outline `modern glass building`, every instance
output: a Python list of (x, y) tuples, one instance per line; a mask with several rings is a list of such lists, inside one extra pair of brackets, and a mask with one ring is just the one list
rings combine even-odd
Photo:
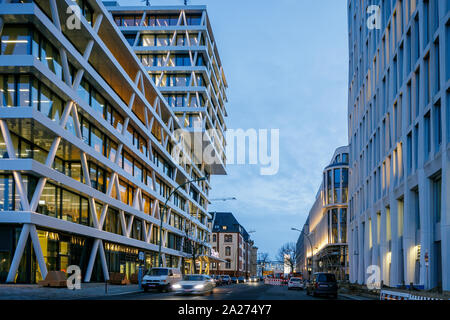
[(323, 170), (323, 179), (315, 201), (310, 211), (297, 242), (296, 248), (297, 252), (297, 257), (296, 266), (297, 272), (301, 272), (305, 278), (309, 278), (312, 272), (327, 272), (334, 273), (338, 279), (345, 280), (348, 276), (347, 222), (348, 196), (348, 163), (349, 159), (348, 146), (337, 148), (329, 165)]
[[(185, 130), (143, 66), (101, 1), (30, 0), (26, 1), (0, 1), (0, 282), (34, 283), (45, 277), (49, 270), (66, 271), (69, 265), (80, 265), (84, 282), (109, 279), (109, 272), (125, 273), (129, 279), (141, 263), (147, 268), (158, 265), (159, 226), (162, 216), (162, 260), (164, 265), (189, 269), (192, 245), (198, 246), (197, 254), (204, 258), (210, 254), (207, 204), (210, 184), (211, 167), (193, 158), (180, 136)], [(205, 176), (207, 181), (190, 183), (178, 190), (169, 200), (167, 213), (162, 206), (172, 190), (185, 182)], [(139, 260), (139, 252), (144, 253), (144, 261)], [(174, 161), (181, 154), (184, 161)], [(82, 12), (77, 20), (76, 11)]]
[[(450, 1), (406, 0), (360, 1), (349, 0), (348, 5), (349, 56), (349, 79), (348, 132), (350, 148), (349, 227), (350, 281), (365, 284), (368, 277), (368, 267), (374, 265), (380, 268), (381, 280), (385, 285), (394, 287), (412, 284), (418, 288), (450, 290), (450, 168), (450, 92), (449, 88), (450, 70)], [(380, 16), (375, 15), (377, 10), (368, 10), (368, 5), (378, 5)]]
[(227, 115), (226, 107), (227, 99), (226, 90), (228, 86), (209, 18), (207, 13), (206, 6), (120, 6), (114, 1), (104, 2), (111, 13), (115, 22), (131, 46), (178, 119), (180, 126), (193, 133), (202, 133), (203, 139), (213, 146), (215, 157), (215, 164), (211, 169), (220, 174), (224, 173), (226, 159), (225, 155), (226, 143), (224, 133), (226, 129), (225, 119)]

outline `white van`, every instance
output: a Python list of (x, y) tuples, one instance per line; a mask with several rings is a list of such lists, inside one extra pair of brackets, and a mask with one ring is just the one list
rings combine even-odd
[(163, 291), (168, 291), (171, 289), (171, 285), (176, 283), (182, 280), (182, 276), (180, 270), (176, 268), (159, 267), (155, 267), (150, 269), (143, 278), (142, 283), (142, 287), (146, 293), (149, 289), (157, 289), (162, 292)]

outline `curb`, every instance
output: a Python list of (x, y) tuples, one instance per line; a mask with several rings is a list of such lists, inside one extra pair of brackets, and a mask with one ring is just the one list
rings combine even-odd
[(338, 296), (341, 296), (347, 298), (351, 300), (378, 300), (374, 297), (375, 298), (372, 298), (361, 296), (357, 296), (346, 294), (342, 294), (338, 293)]

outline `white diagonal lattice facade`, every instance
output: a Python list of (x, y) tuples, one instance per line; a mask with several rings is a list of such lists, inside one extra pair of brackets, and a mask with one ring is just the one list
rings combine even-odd
[[(187, 181), (205, 176), (208, 180), (187, 184), (171, 197), (163, 222), (162, 245), (163, 264), (182, 268), (183, 258), (190, 258), (184, 244), (187, 238), (200, 243), (202, 254), (209, 254), (207, 212), (210, 173), (205, 165), (194, 163), (191, 153), (183, 146), (177, 118), (130, 48), (100, 1), (77, 1), (77, 6), (71, 1), (36, 1), (25, 3), (0, 2), (0, 140), (0, 232), (2, 243), (0, 250), (2, 265), (1, 282), (34, 282), (44, 278), (49, 270), (66, 270), (70, 264), (80, 265), (85, 281), (108, 279), (108, 272), (126, 273), (128, 277), (137, 271), (139, 250), (145, 253), (146, 268), (157, 264), (160, 217), (163, 212), (163, 205), (170, 192)], [(185, 162), (179, 163), (173, 159), (182, 154)], [(81, 13), (79, 21), (73, 16), (78, 7)]]
[(226, 105), (227, 101), (226, 90), (228, 86), (206, 9), (206, 6), (157, 6), (141, 7), (120, 6), (113, 2), (107, 7), (119, 27), (177, 117), (180, 125), (189, 131), (201, 130), (205, 133), (217, 156), (217, 164), (213, 166), (211, 170), (219, 174), (224, 174), (226, 159), (225, 153), (226, 145), (225, 136), (226, 126), (225, 119), (227, 115)]

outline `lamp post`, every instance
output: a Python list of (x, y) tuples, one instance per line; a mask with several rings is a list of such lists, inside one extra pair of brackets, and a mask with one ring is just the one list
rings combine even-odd
[[(312, 256), (311, 258), (312, 260), (312, 264), (311, 273), (314, 274), (314, 252), (312, 243), (310, 238), (310, 234), (306, 234), (305, 232), (305, 237), (307, 238), (310, 245), (311, 252)], [(296, 228), (292, 227), (291, 230), (300, 232), (301, 233), (302, 231)]]
[(194, 182), (205, 181), (207, 177), (202, 177), (202, 178), (190, 180), (185, 182), (181, 184), (176, 188), (172, 191), (170, 193), (164, 204), (164, 208), (162, 216), (160, 218), (159, 239), (159, 246), (158, 257), (159, 267), (163, 267), (161, 251), (162, 253), (162, 228), (163, 224), (164, 216), (167, 210), (167, 204), (173, 194), (179, 189), (190, 183)]

